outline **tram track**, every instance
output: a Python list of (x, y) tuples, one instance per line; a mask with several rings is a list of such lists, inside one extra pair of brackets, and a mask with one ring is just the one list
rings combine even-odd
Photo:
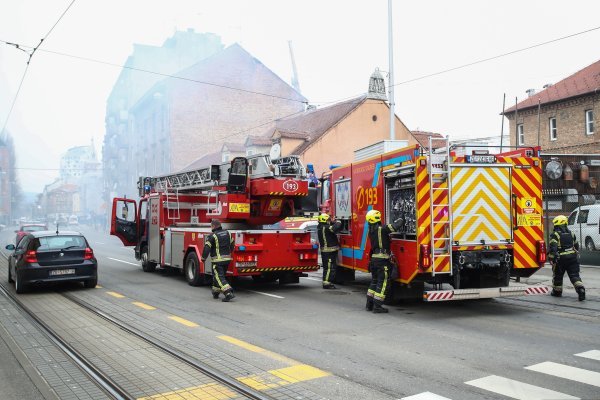
[[(272, 396), (254, 389), (222, 372), (171, 346), (166, 343), (143, 332), (126, 323), (111, 316), (94, 306), (69, 293), (55, 293), (65, 299), (94, 316), (103, 320), (122, 331), (124, 335), (128, 335), (144, 342), (184, 366), (190, 368), (227, 389), (237, 395), (233, 398), (240, 398), (260, 400), (274, 400)], [(21, 300), (2, 282), (0, 286), (0, 294), (7, 298), (16, 309), (20, 310), (30, 323), (37, 328), (79, 368), (99, 388), (110, 398), (117, 400), (132, 400), (147, 396), (132, 395), (122, 384), (117, 382), (118, 378), (111, 377), (111, 373), (98, 366), (94, 362), (66, 340)]]

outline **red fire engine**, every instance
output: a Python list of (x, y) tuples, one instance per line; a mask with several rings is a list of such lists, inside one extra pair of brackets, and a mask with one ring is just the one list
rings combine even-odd
[(382, 212), (382, 223), (389, 223), (401, 217), (406, 221), (400, 232), (393, 234), (391, 250), (398, 263), (399, 276), (393, 285), (393, 298), (422, 297), (427, 301), (471, 299), (547, 293), (548, 288), (543, 286), (509, 285), (510, 277), (528, 277), (542, 267), (546, 259), (542, 220), (542, 170), (537, 148), (526, 148), (494, 155), (486, 151), (474, 151), (471, 155), (458, 156), (450, 149), (447, 139), (435, 140), (443, 143), (437, 151), (431, 152), (417, 145), (390, 152), (336, 168), (322, 176), (321, 208), (343, 222), (343, 230), (339, 235), (340, 243), (338, 280), (353, 280), (356, 270), (367, 272), (369, 256), (368, 225), (365, 220), (366, 213), (373, 208)]
[(200, 261), (205, 239), (211, 232), (210, 221), (217, 218), (232, 235), (236, 244), (227, 276), (249, 276), (269, 281), (279, 279), (279, 283), (298, 283), (305, 272), (318, 270), (318, 246), (311, 242), (310, 233), (304, 230), (263, 229), (263, 225), (269, 225), (301, 212), (305, 207), (314, 208), (316, 204), (316, 189), (308, 187), (305, 169), (296, 155), (271, 161), (268, 155), (247, 157), (237, 157), (229, 163), (158, 177), (141, 177), (138, 183), (140, 198), (139, 203), (132, 199), (120, 198), (113, 199), (111, 234), (119, 237), (125, 246), (135, 246), (135, 258), (140, 260), (144, 271), (151, 272), (157, 267), (181, 269), (188, 283), (193, 286), (210, 283), (212, 271), (209, 258), (204, 264)]

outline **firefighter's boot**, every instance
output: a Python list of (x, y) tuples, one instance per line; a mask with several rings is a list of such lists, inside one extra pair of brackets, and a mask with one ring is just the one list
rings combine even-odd
[(561, 291), (557, 291), (553, 289), (550, 294), (551, 296), (556, 297), (562, 297), (562, 293)]
[(365, 309), (368, 311), (373, 311), (374, 305), (374, 301), (373, 297), (369, 296), (367, 296), (367, 300)]
[(331, 283), (327, 283), (327, 284), (324, 283), (322, 287), (324, 288), (322, 289), (336, 289), (335, 285)]
[(377, 300), (374, 300), (373, 314), (374, 313), (388, 313), (389, 311), (388, 309), (383, 307), (382, 304), (382, 302)]
[(229, 290), (224, 293), (225, 297), (222, 300), (222, 302), (228, 302), (232, 300), (235, 296), (232, 290)]
[(583, 286), (576, 288), (578, 295), (578, 300), (581, 301), (585, 300), (585, 288)]
[(218, 291), (214, 291), (213, 289), (212, 294), (213, 299), (218, 299), (219, 297), (220, 292)]

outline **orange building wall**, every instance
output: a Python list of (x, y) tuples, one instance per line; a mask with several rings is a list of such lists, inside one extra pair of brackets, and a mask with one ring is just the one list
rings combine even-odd
[[(341, 165), (354, 161), (354, 151), (372, 144), (389, 139), (389, 107), (381, 102), (367, 102), (349, 115), (305, 151), (301, 156), (302, 160), (305, 165), (309, 163), (313, 164), (317, 176), (328, 170), (330, 165), (335, 164)], [(417, 143), (404, 124), (396, 116), (395, 133), (396, 140), (408, 140), (408, 146)], [(378, 117), (373, 122), (373, 116)], [(282, 154), (288, 154), (283, 151)]]

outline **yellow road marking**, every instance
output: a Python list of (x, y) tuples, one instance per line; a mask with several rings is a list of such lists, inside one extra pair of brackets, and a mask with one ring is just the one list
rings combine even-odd
[(196, 387), (192, 387), (180, 390), (139, 398), (136, 400), (186, 400), (190, 399), (199, 400), (218, 400), (238, 397), (238, 395), (224, 386), (217, 383), (211, 383), (209, 384), (201, 385)]
[(97, 284), (95, 288), (100, 288), (98, 289), (104, 288), (102, 286), (98, 285)]
[(156, 310), (156, 307), (151, 306), (141, 302), (133, 302), (131, 303), (137, 306), (146, 310)]
[(199, 325), (191, 321), (175, 316), (169, 316), (169, 319), (173, 320), (186, 326), (191, 327), (198, 327)]
[(125, 296), (116, 292), (108, 291), (110, 292), (105, 292), (108, 294), (114, 297), (119, 298), (124, 298)]
[(328, 376), (331, 374), (329, 373), (309, 365), (303, 364), (302, 365), (298, 365), (280, 369), (268, 371), (270, 373), (290, 383), (294, 383), (318, 378)]
[(275, 360), (282, 361), (290, 365), (301, 365), (299, 362), (279, 354), (270, 351), (235, 338), (225, 335), (221, 335), (223, 336), (218, 336), (218, 338), (225, 341), (255, 353), (259, 353), (264, 355), (270, 358)]
[(262, 391), (299, 382), (325, 377), (331, 375), (330, 373), (308, 365), (301, 364), (299, 365), (293, 366), (275, 370), (271, 370), (265, 373), (258, 375), (253, 375), (245, 377), (237, 378), (237, 380), (256, 390)]

